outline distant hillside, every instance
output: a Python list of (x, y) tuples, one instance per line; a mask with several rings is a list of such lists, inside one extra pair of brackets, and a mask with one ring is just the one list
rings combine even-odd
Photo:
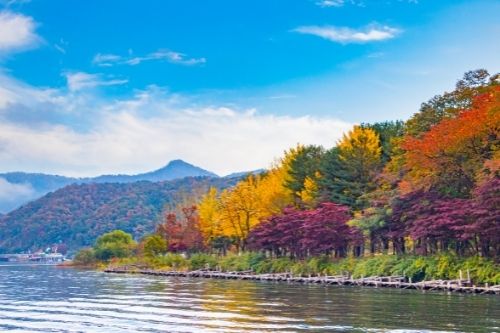
[(210, 186), (224, 188), (234, 185), (239, 178), (226, 179), (222, 178), (196, 177), (190, 177), (176, 180), (160, 182), (109, 183), (73, 184), (48, 194), (13, 211), (6, 215), (0, 217), (0, 252), (4, 252), (34, 250), (55, 243), (61, 242), (73, 249), (92, 244), (97, 236), (105, 232), (115, 229), (121, 229), (131, 233), (137, 238), (141, 237), (145, 232), (151, 232), (161, 217), (161, 213), (166, 204), (173, 204), (181, 197), (191, 193), (200, 193)]
[(41, 197), (46, 194), (71, 184), (98, 183), (127, 183), (141, 181), (150, 181), (154, 182), (178, 179), (186, 177), (200, 177), (198, 176), (219, 177), (215, 174), (190, 164), (181, 160), (173, 160), (164, 167), (151, 172), (135, 175), (105, 175), (92, 178), (76, 178), (36, 173), (13, 172), (0, 174), (0, 213), (6, 213), (28, 202)]

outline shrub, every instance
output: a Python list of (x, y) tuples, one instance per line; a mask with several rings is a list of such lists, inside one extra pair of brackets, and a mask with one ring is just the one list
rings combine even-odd
[(77, 265), (81, 265), (85, 266), (94, 265), (96, 262), (96, 257), (93, 249), (91, 248), (84, 248), (79, 251), (75, 256), (73, 262)]
[(217, 266), (218, 260), (217, 262), (217, 258), (212, 255), (207, 254), (203, 253), (194, 253), (189, 259), (190, 265), (190, 269), (193, 270), (204, 269), (206, 268), (213, 269)]

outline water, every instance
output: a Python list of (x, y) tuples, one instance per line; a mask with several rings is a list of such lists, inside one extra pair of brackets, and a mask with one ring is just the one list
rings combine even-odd
[(0, 266), (0, 331), (25, 332), (270, 332), (500, 332), (500, 296), (465, 295), (385, 289), (283, 284), (261, 282), (171, 278), (131, 275), (121, 275), (46, 266)]

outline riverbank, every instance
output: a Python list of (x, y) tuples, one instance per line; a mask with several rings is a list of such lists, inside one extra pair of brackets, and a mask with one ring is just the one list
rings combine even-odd
[(351, 276), (344, 275), (336, 276), (295, 276), (290, 273), (264, 274), (256, 274), (250, 271), (230, 272), (212, 271), (208, 270), (186, 271), (166, 271), (145, 269), (139, 269), (134, 266), (108, 268), (104, 270), (107, 273), (130, 274), (137, 274), (172, 277), (204, 278), (221, 279), (263, 281), (311, 284), (336, 285), (359, 286), (379, 287), (423, 290), (433, 290), (481, 294), (493, 294), (500, 295), (500, 285), (492, 286), (477, 286), (473, 285), (470, 279), (446, 280), (438, 280), (414, 282), (409, 281), (403, 276), (374, 276), (355, 279)]
[(292, 259), (288, 257), (271, 258), (257, 252), (247, 252), (240, 254), (229, 254), (225, 256), (218, 256), (202, 253), (192, 254), (188, 257), (178, 254), (171, 253), (150, 257), (142, 257), (138, 256), (118, 259), (113, 259), (105, 265), (101, 262), (93, 263), (101, 269), (130, 266), (146, 270), (163, 271), (179, 271), (183, 272), (205, 270), (225, 272), (240, 272), (250, 271), (256, 274), (278, 274), (289, 273), (295, 276), (348, 276), (358, 279), (371, 276), (403, 276), (407, 282), (417, 282), (435, 280), (469, 280), (474, 286), (500, 285), (500, 267), (495, 261), (479, 257), (459, 257), (449, 254), (444, 254), (432, 256), (413, 256), (377, 255), (359, 258), (333, 258), (326, 256), (313, 257), (302, 259)]

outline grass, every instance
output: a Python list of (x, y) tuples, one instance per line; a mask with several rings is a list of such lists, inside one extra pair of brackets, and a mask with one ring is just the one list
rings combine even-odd
[(134, 266), (160, 270), (179, 270), (183, 271), (203, 269), (220, 269), (224, 271), (246, 271), (251, 270), (257, 273), (279, 273), (290, 272), (296, 275), (335, 275), (348, 274), (356, 278), (372, 276), (384, 276), (397, 275), (411, 278), (413, 282), (436, 279), (458, 279), (462, 270), (463, 278), (467, 278), (467, 271), (469, 271), (471, 280), (476, 284), (500, 284), (500, 265), (491, 260), (480, 257), (460, 257), (450, 254), (444, 254), (433, 256), (412, 256), (376, 255), (371, 257), (334, 259), (327, 256), (312, 257), (304, 260), (295, 260), (287, 257), (273, 258), (268, 258), (261, 253), (248, 252), (240, 254), (230, 254), (221, 257), (204, 253), (196, 253), (186, 257), (182, 255), (170, 253), (165, 255), (149, 258), (137, 257), (114, 259), (108, 264), (115, 266)]

